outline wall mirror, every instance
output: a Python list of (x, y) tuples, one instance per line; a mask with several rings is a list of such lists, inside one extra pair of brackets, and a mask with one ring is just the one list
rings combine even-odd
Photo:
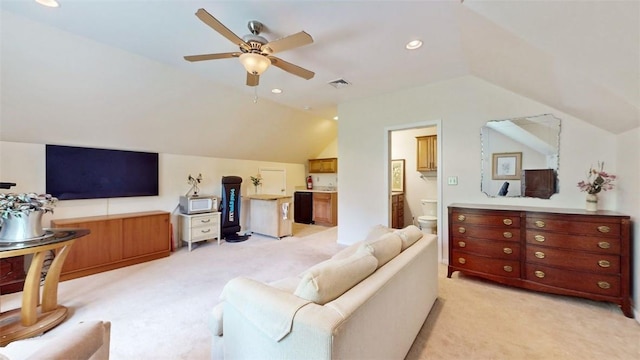
[(482, 160), (481, 183), (481, 191), (490, 197), (531, 197), (547, 199), (558, 191), (559, 147), (560, 138), (561, 120), (550, 114), (544, 114), (535, 116), (489, 121), (481, 129), (481, 156)]

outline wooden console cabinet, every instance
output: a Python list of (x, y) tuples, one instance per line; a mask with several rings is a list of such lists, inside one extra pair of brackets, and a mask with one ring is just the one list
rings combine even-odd
[(115, 269), (169, 256), (171, 248), (170, 239), (170, 221), (168, 212), (158, 211), (145, 212), (100, 216), (52, 220), (51, 224), (52, 228), (82, 228), (90, 230), (90, 234), (77, 240), (66, 259), (61, 273), (60, 280), (67, 280)]
[(581, 297), (593, 300), (610, 302), (620, 305), (625, 316), (633, 317), (631, 306), (631, 258), (630, 217), (610, 211), (587, 212), (579, 209), (560, 209), (527, 207), (454, 204), (448, 207), (449, 221), (449, 256), (448, 277), (457, 271), (491, 280), (503, 284), (543, 292)]
[(337, 226), (337, 193), (329, 193), (313, 192), (313, 222), (318, 225), (329, 226)]

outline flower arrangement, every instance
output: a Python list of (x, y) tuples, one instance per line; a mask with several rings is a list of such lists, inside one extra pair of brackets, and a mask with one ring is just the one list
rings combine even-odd
[(604, 162), (598, 162), (598, 169), (591, 167), (588, 172), (586, 181), (580, 181), (577, 185), (580, 190), (589, 194), (596, 194), (602, 191), (612, 190), (614, 187), (613, 181), (617, 178), (615, 175), (607, 173), (603, 170), (604, 166)]
[(250, 176), (250, 178), (254, 186), (256, 187), (262, 184), (262, 178), (260, 174), (258, 174), (254, 177), (255, 176)]
[(44, 213), (53, 212), (53, 208), (58, 200), (58, 199), (49, 194), (23, 193), (0, 193), (0, 218), (6, 219), (10, 216), (20, 217), (24, 214), (36, 211), (41, 211)]

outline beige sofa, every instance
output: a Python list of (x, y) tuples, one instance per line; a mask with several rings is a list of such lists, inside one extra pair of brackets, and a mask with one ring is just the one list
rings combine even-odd
[(86, 321), (73, 326), (67, 331), (53, 337), (47, 340), (37, 337), (13, 342), (0, 349), (0, 360), (20, 360), (24, 359), (31, 360), (108, 360), (110, 355), (110, 345), (111, 323), (108, 321)]
[(393, 231), (378, 227), (363, 241), (346, 248), (331, 259), (316, 265), (298, 276), (267, 284), (246, 278), (234, 278), (224, 288), (221, 304), (215, 307), (211, 315), (210, 327), (213, 334), (212, 359), (401, 359), (405, 357), (437, 297), (437, 236), (423, 235), (415, 225), (401, 230)]

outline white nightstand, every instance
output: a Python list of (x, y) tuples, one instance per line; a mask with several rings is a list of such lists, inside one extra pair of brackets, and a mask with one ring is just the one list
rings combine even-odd
[(188, 243), (189, 252), (192, 248), (192, 243), (217, 238), (218, 245), (220, 245), (221, 236), (220, 231), (220, 212), (212, 212), (210, 213), (206, 213), (190, 215), (184, 214), (179, 214), (180, 218), (179, 236), (181, 240)]

